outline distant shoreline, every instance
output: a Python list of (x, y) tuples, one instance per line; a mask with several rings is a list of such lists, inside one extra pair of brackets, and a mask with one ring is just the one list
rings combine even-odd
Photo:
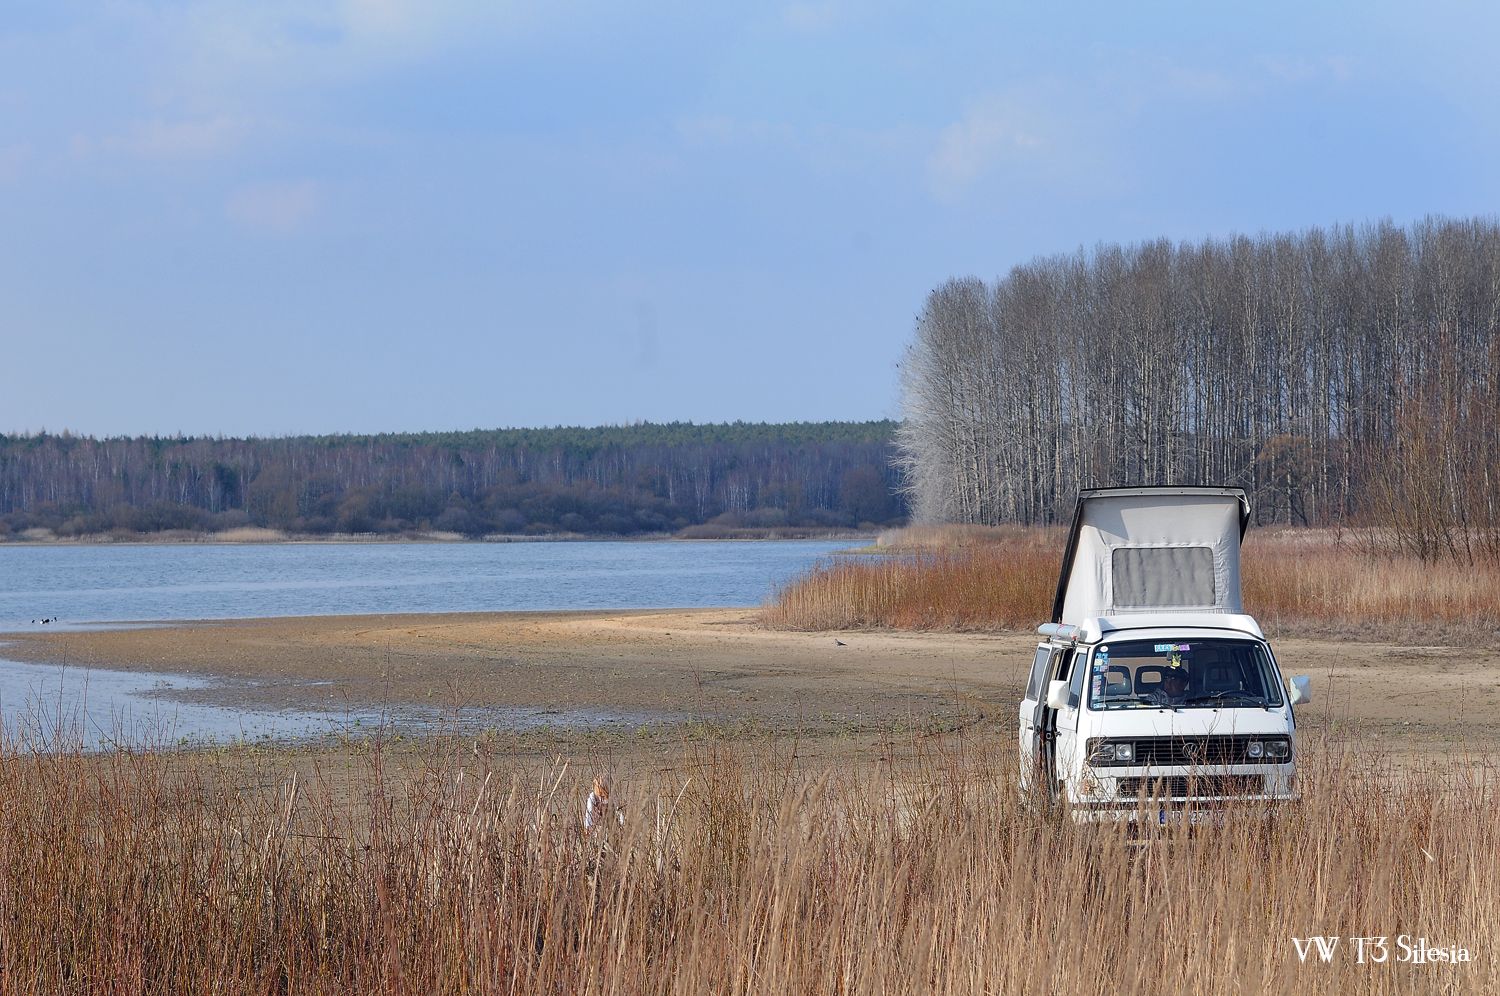
[(715, 530), (699, 526), (674, 533), (653, 533), (629, 535), (566, 533), (535, 534), (493, 534), (481, 537), (467, 537), (457, 533), (430, 531), (396, 534), (360, 533), (306, 534), (269, 529), (243, 528), (214, 532), (177, 530), (134, 534), (100, 533), (71, 536), (23, 536), (0, 539), (0, 547), (166, 546), (171, 545), (360, 545), (387, 544), (478, 544), (574, 542), (614, 542), (805, 541), (809, 540), (846, 541), (872, 540), (880, 531), (807, 527), (732, 528)]

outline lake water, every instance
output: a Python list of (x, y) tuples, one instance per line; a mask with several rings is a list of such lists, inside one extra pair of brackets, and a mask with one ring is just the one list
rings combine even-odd
[(305, 615), (750, 606), (760, 604), (781, 584), (828, 554), (849, 545), (847, 541), (693, 542), (581, 542), (520, 543), (39, 546), (0, 546), (0, 632), (35, 629), (33, 620), (56, 619), (65, 626), (138, 620), (187, 620)]
[[(780, 585), (848, 542), (585, 542), (462, 544), (344, 544), (0, 547), (0, 633), (41, 630), (40, 618), (55, 619), (45, 629), (124, 625), (134, 621), (175, 621), (296, 615), (753, 606), (762, 602)], [(0, 721), (12, 747), (101, 749), (270, 740), (300, 740), (338, 734), (364, 735), (386, 724), (413, 732), (457, 721), (466, 728), (605, 727), (674, 720), (671, 716), (483, 707), (456, 718), (409, 706), (389, 715), (371, 710), (256, 710), (205, 703), (203, 692), (228, 683), (199, 677), (37, 665), (0, 659)]]

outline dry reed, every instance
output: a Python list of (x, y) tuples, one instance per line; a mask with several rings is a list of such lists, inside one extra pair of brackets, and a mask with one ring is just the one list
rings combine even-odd
[[(762, 612), (763, 621), (775, 627), (795, 629), (849, 629), (864, 628), (985, 630), (1028, 629), (1048, 619), (1064, 543), (1061, 530), (967, 530), (944, 527), (928, 531), (905, 531), (883, 539), (890, 556), (832, 558), (781, 588)], [(1280, 631), (1439, 638), (1500, 628), (1500, 563), (1424, 562), (1415, 557), (1384, 553), (1368, 537), (1321, 530), (1252, 530), (1244, 546), (1244, 607), (1266, 626)]]
[[(318, 776), (260, 792), (219, 788), (237, 774), (156, 754), (7, 756), (0, 765), (0, 982), (5, 992), (426, 993), (836, 993), (1481, 992), (1500, 986), (1493, 939), (1500, 931), (1500, 831), (1490, 762), (1481, 758), (1391, 780), (1371, 756), (1325, 740), (1303, 750), (1303, 803), (1207, 833), (1171, 827), (1140, 841), (1118, 829), (1074, 825), (1065, 814), (1025, 809), (1012, 787), (1016, 751), (1009, 737), (986, 736), (909, 743), (889, 765), (803, 772), (775, 752), (755, 754), (720, 743), (697, 749), (682, 772), (616, 780), (632, 818), (606, 837), (583, 834), (576, 811), (588, 774), (565, 767), (524, 774), (434, 759), (398, 779), (377, 750), (359, 781), (360, 805), (348, 804), (351, 788)], [(1473, 963), (1419, 966), (1395, 961), (1399, 933), (1469, 950)], [(1345, 937), (1333, 962), (1302, 964), (1291, 940), (1317, 934)], [(1356, 964), (1351, 936), (1389, 936), (1393, 958), (1385, 965)]]
[(869, 627), (963, 630), (1031, 627), (1048, 616), (1061, 544), (1054, 531), (1011, 531), (976, 542), (964, 542), (962, 534), (949, 530), (932, 546), (911, 545), (904, 539), (887, 547), (899, 552), (878, 556), (841, 556), (822, 563), (778, 590), (762, 614), (762, 621), (771, 626), (794, 629), (856, 629)]
[(1420, 633), (1435, 637), (1450, 633), (1470, 634), (1500, 628), (1500, 560), (1467, 564), (1452, 560), (1425, 562), (1415, 556), (1388, 553), (1364, 536), (1341, 535), (1330, 530), (1283, 530), (1252, 532), (1245, 546), (1244, 597), (1246, 608), (1267, 624), (1294, 629), (1390, 634)]

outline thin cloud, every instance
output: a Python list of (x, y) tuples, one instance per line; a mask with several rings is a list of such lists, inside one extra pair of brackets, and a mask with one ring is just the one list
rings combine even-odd
[(720, 114), (708, 114), (679, 119), (676, 125), (679, 136), (689, 144), (736, 146), (789, 145), (796, 141), (798, 137), (796, 129), (786, 123), (742, 119)]
[(675, 123), (677, 136), (684, 147), (691, 149), (726, 149), (745, 152), (762, 151), (776, 155), (794, 157), (822, 174), (848, 173), (867, 174), (873, 164), (906, 163), (924, 154), (927, 135), (920, 130), (903, 124), (884, 128), (854, 128), (823, 124), (795, 125), (786, 122), (743, 119), (721, 114), (710, 114), (680, 118)]
[(526, 32), (546, 8), (530, 4), (482, 2), (478, 0), (323, 0), (319, 2), (268, 1), (227, 12), (215, 4), (192, 3), (176, 19), (174, 32), (180, 40), (190, 79), (218, 84), (251, 83), (275, 86), (301, 83), (311, 79), (353, 78), (402, 64), (429, 60), (451, 49)]
[(982, 177), (1004, 165), (1040, 159), (1049, 149), (1050, 141), (1014, 101), (997, 99), (974, 106), (960, 119), (941, 129), (928, 162), (928, 174), (934, 193), (942, 199), (956, 199)]
[(415, 34), (428, 36), (439, 35), (455, 21), (461, 21), (486, 9), (484, 5), (422, 0), (342, 0), (335, 15), (348, 35), (356, 37), (409, 37)]
[(137, 158), (160, 160), (183, 160), (215, 158), (235, 151), (249, 136), (252, 127), (246, 119), (223, 115), (174, 120), (160, 118), (136, 122), (118, 133), (100, 138), (78, 135), (72, 138), (72, 150), (77, 156), (108, 155), (125, 155)]
[(1175, 119), (1186, 110), (1229, 106), (1328, 81), (1342, 81), (1351, 71), (1348, 61), (1337, 58), (1310, 60), (1245, 60), (1230, 66), (1207, 68), (1193, 61), (1145, 57), (1129, 59), (1110, 69), (1066, 80), (1045, 77), (971, 102), (963, 114), (938, 130), (925, 163), (930, 193), (941, 202), (957, 202), (999, 179), (1022, 180), (1032, 189), (1065, 187), (1075, 193), (1114, 189), (1132, 182), (1138, 122)]
[(274, 234), (291, 234), (301, 229), (320, 207), (322, 195), (319, 185), (309, 179), (300, 181), (252, 184), (236, 188), (225, 201), (225, 214), (237, 224), (247, 229)]
[(821, 0), (821, 2), (797, 2), (787, 5), (782, 12), (782, 18), (787, 27), (800, 32), (822, 32), (837, 25), (844, 20), (848, 11), (846, 5), (838, 0)]
[(33, 147), (28, 143), (15, 143), (7, 145), (0, 145), (0, 182), (14, 181), (20, 177), (33, 156)]
[(1296, 57), (1274, 57), (1263, 60), (1264, 70), (1271, 78), (1285, 83), (1298, 84), (1323, 81), (1342, 83), (1349, 82), (1355, 74), (1355, 61), (1345, 56), (1331, 55), (1318, 58)]
[(1178, 65), (1166, 67), (1162, 72), (1159, 86), (1172, 96), (1214, 101), (1235, 98), (1243, 95), (1247, 92), (1249, 80), (1214, 69), (1208, 69), (1196, 66)]

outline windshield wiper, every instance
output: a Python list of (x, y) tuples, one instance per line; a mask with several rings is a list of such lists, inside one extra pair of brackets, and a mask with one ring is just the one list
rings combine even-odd
[(1111, 695), (1100, 699), (1100, 705), (1106, 709), (1117, 704), (1139, 703), (1152, 701), (1148, 696), (1133, 695)]
[(1149, 695), (1111, 696), (1102, 700), (1101, 704), (1103, 708), (1108, 708), (1117, 704), (1144, 704), (1153, 708), (1179, 710), (1187, 703), (1179, 702), (1162, 701)]
[(1243, 690), (1235, 689), (1192, 696), (1186, 701), (1190, 704), (1202, 702), (1208, 702), (1219, 703), (1228, 698), (1245, 699), (1265, 709), (1270, 709), (1265, 696)]

